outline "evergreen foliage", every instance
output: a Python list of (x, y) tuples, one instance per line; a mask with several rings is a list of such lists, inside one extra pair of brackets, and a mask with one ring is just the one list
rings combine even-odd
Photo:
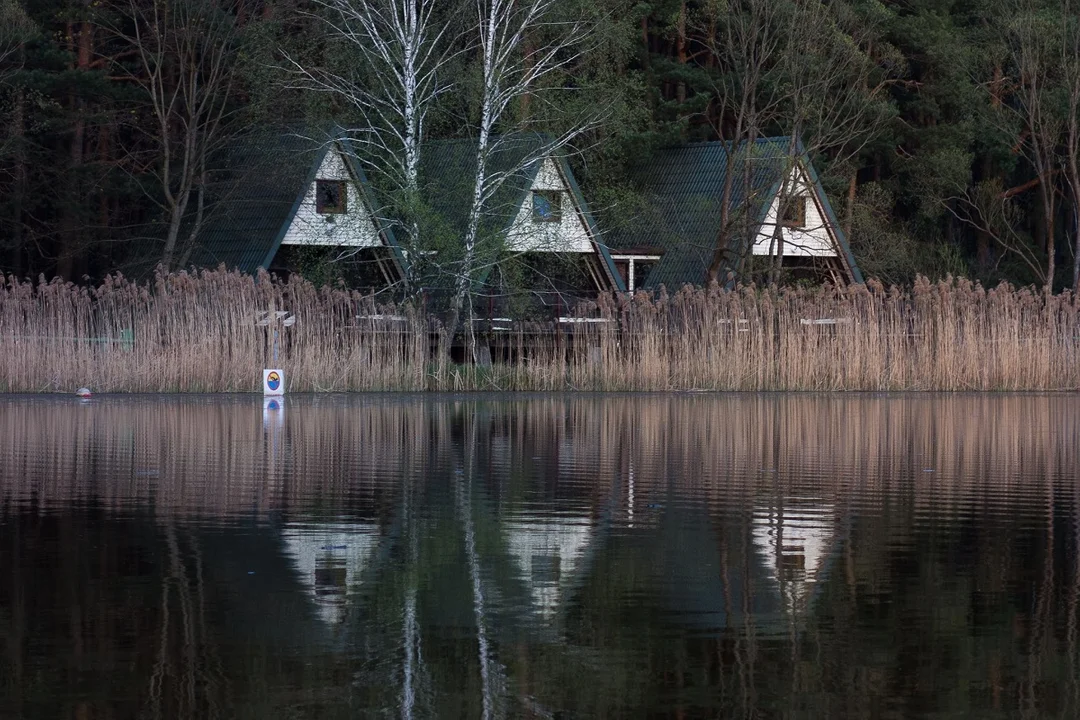
[[(865, 272), (889, 282), (910, 283), (916, 275), (963, 274), (983, 281), (1075, 287), (1080, 176), (1080, 6), (1069, 0), (583, 0), (559, 0), (550, 21), (529, 41), (538, 46), (564, 22), (583, 22), (591, 29), (573, 58), (518, 100), (497, 131), (527, 129), (557, 134), (589, 117), (594, 120), (574, 141), (573, 168), (604, 228), (626, 223), (641, 200), (630, 171), (663, 146), (689, 141), (799, 135), (810, 153)], [(181, 121), (161, 129), (140, 86), (139, 50), (129, 18), (171, 4), (157, 0), (0, 0), (0, 271), (21, 276), (100, 277), (162, 250), (169, 218), (164, 209), (159, 134), (174, 145), (183, 139)], [(227, 87), (228, 135), (286, 123), (360, 123), (356, 109), (331, 94), (308, 92), (290, 80), (287, 59), (363, 81), (373, 70), (320, 19), (327, 6), (305, 0), (202, 0), (228, 16), (235, 33), (228, 50), (234, 77)], [(442, 74), (453, 86), (433, 106), (423, 131), (430, 140), (473, 137), (481, 101), (473, 4), (444, 3), (434, 13), (449, 49)], [(405, 196), (406, 217), (430, 212)], [(182, 73), (174, 58), (165, 57), (166, 79)], [(186, 258), (180, 236), (174, 264)]]

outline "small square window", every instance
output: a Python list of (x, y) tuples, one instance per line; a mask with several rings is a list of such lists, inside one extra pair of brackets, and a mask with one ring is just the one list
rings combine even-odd
[(806, 224), (806, 196), (795, 196), (786, 199), (781, 224), (782, 226), (790, 228), (805, 228)]
[(321, 214), (344, 214), (347, 210), (347, 190), (345, 181), (329, 180), (316, 180), (316, 204), (317, 212)]
[(544, 191), (536, 190), (532, 192), (533, 213), (533, 222), (560, 222), (561, 218), (561, 197), (562, 193), (558, 191)]

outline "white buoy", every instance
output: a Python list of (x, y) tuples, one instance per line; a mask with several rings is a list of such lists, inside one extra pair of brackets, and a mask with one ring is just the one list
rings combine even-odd
[(80, 398), (91, 398), (92, 394), (90, 389), (85, 387), (81, 387), (76, 391), (76, 395)]

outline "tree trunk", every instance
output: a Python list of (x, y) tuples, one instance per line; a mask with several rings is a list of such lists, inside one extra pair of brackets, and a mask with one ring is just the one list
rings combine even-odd
[(1045, 236), (1045, 248), (1047, 256), (1046, 273), (1046, 287), (1048, 291), (1052, 292), (1055, 273), (1056, 249), (1055, 226), (1055, 212), (1054, 189), (1047, 185), (1052, 181), (1048, 178), (1040, 184), (1040, 195), (1042, 200), (1043, 228)]
[[(10, 130), (13, 147), (13, 170), (14, 176), (11, 197), (11, 237), (12, 243), (9, 263), (10, 271), (18, 277), (23, 271), (24, 242), (23, 205), (28, 177), (27, 169), (25, 136), (26, 126), (26, 88), (21, 85), (15, 90), (14, 106)], [(24, 55), (24, 49), (20, 49), (20, 53)]]
[(650, 51), (648, 16), (646, 15), (641, 20), (642, 52), (642, 67), (645, 72), (649, 71)]
[(1071, 179), (1070, 183), (1073, 197), (1073, 223), (1074, 245), (1073, 278), (1073, 290), (1080, 290), (1080, 169), (1077, 165), (1076, 156), (1073, 152), (1069, 160)]
[[(687, 57), (686, 46), (687, 42), (686, 33), (686, 2), (683, 0), (680, 4), (677, 27), (677, 60), (680, 65), (685, 66), (687, 62)], [(680, 104), (686, 102), (686, 94), (687, 88), (684, 80), (680, 78), (677, 83), (676, 90), (676, 99)]]
[(201, 231), (205, 213), (205, 190), (207, 182), (207, 173), (204, 160), (195, 191), (196, 197), (195, 216), (182, 248), (182, 252), (177, 266), (182, 269), (187, 265), (198, 240), (198, 236)]
[[(70, 164), (67, 175), (67, 194), (60, 234), (60, 249), (57, 260), (56, 274), (65, 279), (73, 279), (80, 250), (80, 235), (84, 230), (80, 225), (82, 193), (79, 183), (85, 150), (86, 120), (84, 115), (85, 105), (84, 99), (72, 93), (69, 103), (75, 115), (72, 137), (69, 150)], [(89, 70), (92, 46), (92, 26), (89, 21), (79, 22), (76, 68), (79, 72)], [(69, 23), (70, 32), (75, 33), (74, 25)]]
[[(111, 143), (110, 125), (105, 123), (99, 128), (98, 139), (98, 161), (103, 169), (107, 167), (110, 159)], [(106, 190), (103, 187), (99, 192), (98, 200), (99, 208), (99, 226), (106, 230), (110, 227), (109, 196)]]
[[(1080, 290), (1080, 116), (1080, 66), (1080, 57), (1075, 57), (1072, 69), (1073, 74), (1069, 88), (1069, 115), (1067, 124), (1066, 147), (1066, 164), (1067, 180), (1072, 194), (1073, 226), (1073, 290)], [(1080, 47), (1076, 47), (1076, 51), (1080, 51)]]
[(190, 197), (190, 188), (184, 190), (179, 194), (176, 205), (170, 208), (170, 216), (165, 245), (162, 255), (161, 263), (166, 270), (171, 270), (176, 252), (180, 228)]
[[(980, 228), (977, 232), (977, 236), (976, 241), (977, 245), (976, 262), (980, 271), (984, 272), (990, 268), (992, 262), (991, 249), (991, 245), (992, 239), (989, 232), (984, 228)], [(987, 180), (993, 174), (992, 161), (989, 155), (983, 157), (983, 175), (982, 180)]]
[(707, 284), (718, 282), (719, 270), (731, 254), (730, 250), (731, 236), (730, 229), (731, 217), (730, 206), (735, 173), (735, 160), (738, 153), (745, 152), (737, 145), (740, 141), (736, 138), (727, 154), (725, 178), (720, 201), (720, 227), (713, 252), (713, 256), (707, 269)]

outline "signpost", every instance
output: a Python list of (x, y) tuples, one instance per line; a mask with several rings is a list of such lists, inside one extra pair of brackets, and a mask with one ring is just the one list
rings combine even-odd
[(284, 311), (275, 311), (272, 305), (270, 311), (258, 313), (256, 317), (256, 326), (272, 328), (272, 363), (274, 367), (263, 369), (262, 387), (264, 396), (269, 397), (278, 397), (285, 395), (285, 375), (283, 370), (277, 367), (278, 363), (278, 343), (279, 337), (278, 324), (286, 328), (294, 326), (296, 319), (291, 313)]

